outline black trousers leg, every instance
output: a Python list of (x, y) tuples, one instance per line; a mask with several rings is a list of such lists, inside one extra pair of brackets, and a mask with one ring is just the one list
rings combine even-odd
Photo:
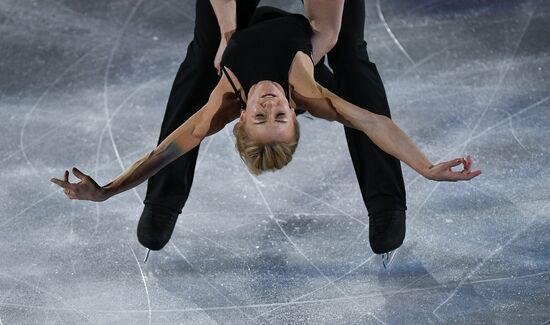
[[(406, 231), (405, 217), (406, 203), (406, 196), (401, 167), (399, 160), (381, 150), (362, 132), (348, 127), (344, 127), (349, 150), (363, 199), (369, 214), (369, 239), (372, 251), (378, 254), (385, 253), (400, 247), (403, 242)], [(337, 44), (328, 54), (328, 61), (334, 72), (335, 93), (344, 99), (358, 106), (378, 114), (384, 115), (391, 118), (390, 111), (383, 84), (375, 64), (370, 62), (364, 38), (365, 12), (365, 0), (345, 0), (342, 25)]]
[[(365, 14), (365, 5), (364, 0), (345, 0), (342, 25), (337, 44), (328, 54), (328, 61), (334, 73), (334, 79), (336, 86), (336, 94), (354, 104), (375, 113), (391, 117), (390, 111), (383, 84), (376, 67), (369, 59), (364, 38)], [(345, 126), (345, 133), (349, 150), (364, 202), (369, 214), (392, 210), (406, 210), (406, 204), (405, 189), (399, 160), (381, 150), (362, 132)]]
[[(194, 38), (188, 46), (186, 57), (180, 66), (171, 89), (158, 140), (157, 145), (202, 107), (208, 100), (210, 94), (219, 80), (219, 78), (213, 65), (214, 58), (220, 41), (220, 34), (217, 20), (209, 0), (196, 0), (196, 8)], [(146, 197), (143, 202), (171, 208), (180, 212), (187, 200), (192, 185), (199, 146), (198, 146), (165, 167), (148, 180)], [(246, 26), (259, 1), (260, 0), (243, 0), (237, 2), (237, 23), (239, 29)]]

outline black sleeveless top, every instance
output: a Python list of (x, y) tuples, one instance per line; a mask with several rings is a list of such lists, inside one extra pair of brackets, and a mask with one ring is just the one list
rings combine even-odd
[(241, 97), (229, 75), (224, 67), (228, 67), (239, 80), (248, 98), (248, 93), (252, 85), (263, 80), (270, 80), (279, 83), (285, 91), (285, 95), (289, 100), (289, 74), (292, 62), (297, 52), (301, 51), (311, 56), (312, 49), (311, 40), (312, 31), (308, 19), (300, 14), (294, 14), (272, 7), (264, 6), (257, 8), (248, 26), (244, 29), (235, 32), (228, 43), (221, 61), (221, 67), (241, 102), (241, 108), (244, 109), (246, 104)]

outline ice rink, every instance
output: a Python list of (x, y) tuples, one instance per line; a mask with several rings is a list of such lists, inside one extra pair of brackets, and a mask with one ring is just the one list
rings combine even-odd
[[(231, 125), (202, 143), (193, 188), (170, 243), (143, 263), (145, 249), (137, 242), (136, 231), (147, 183), (100, 203), (70, 200), (49, 179), (74, 166), (104, 185), (155, 147), (170, 87), (190, 41), (194, 24), (194, 0), (0, 0), (0, 250), (0, 325), (37, 324), (476, 324), (550, 324), (550, 0), (418, 0), (367, 0), (366, 39), (371, 60), (376, 63), (386, 87), (394, 121), (404, 129), (434, 163), (469, 154), (483, 174), (470, 182), (440, 183), (427, 180), (402, 163), (407, 193), (407, 236), (388, 270), (382, 267), (381, 256), (372, 254), (368, 239), (368, 221), (341, 124), (299, 116), (303, 135), (292, 163), (280, 172), (253, 177), (235, 152)], [(263, 0), (259, 3), (302, 13), (302, 4), (296, 0)]]

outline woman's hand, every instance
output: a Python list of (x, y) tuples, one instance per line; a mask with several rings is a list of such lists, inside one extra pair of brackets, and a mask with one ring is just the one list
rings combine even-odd
[(64, 173), (64, 180), (53, 178), (49, 180), (58, 185), (64, 189), (64, 193), (71, 199), (86, 200), (94, 201), (98, 202), (105, 201), (107, 198), (103, 193), (100, 186), (89, 176), (83, 173), (74, 166), (72, 170), (75, 176), (81, 180), (80, 182), (74, 184), (69, 182), (69, 171), (66, 170)]
[[(481, 170), (472, 171), (470, 170), (473, 162), (471, 157), (469, 154), (466, 159), (462, 158), (458, 158), (445, 162), (430, 166), (424, 174), (425, 177), (431, 180), (440, 181), (452, 181), (469, 180), (481, 174)], [(452, 168), (461, 165), (461, 163), (464, 167), (462, 171), (453, 171)]]

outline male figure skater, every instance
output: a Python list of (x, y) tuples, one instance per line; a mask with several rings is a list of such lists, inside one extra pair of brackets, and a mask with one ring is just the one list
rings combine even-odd
[[(245, 28), (259, 1), (223, 0), (196, 0), (197, 12), (193, 41), (189, 44), (186, 56), (177, 73), (169, 98), (162, 124), (158, 144), (205, 104), (211, 91), (219, 80), (217, 68), (224, 46), (234, 30)], [(401, 245), (405, 236), (405, 212), (406, 208), (405, 191), (400, 163), (397, 159), (379, 149), (365, 134), (352, 128), (344, 127), (349, 150), (363, 199), (369, 213), (369, 239), (372, 251), (388, 259), (388, 254)], [(318, 33), (312, 37), (313, 52), (323, 52), (320, 48), (333, 47), (328, 53), (328, 62), (333, 71), (333, 75), (321, 60), (315, 67), (315, 78), (324, 86), (342, 98), (360, 107), (364, 107), (375, 113), (391, 117), (383, 84), (375, 65), (369, 59), (364, 38), (365, 8), (364, 0), (345, 0), (341, 25), (336, 44), (333, 37), (325, 37)], [(147, 191), (137, 233), (141, 244), (152, 250), (161, 250), (170, 239), (178, 217), (188, 197), (192, 185), (199, 146), (171, 163), (148, 180)], [(306, 9), (315, 7), (315, 2), (330, 1), (334, 0), (305, 0)], [(324, 30), (320, 29), (330, 36), (330, 30)]]

